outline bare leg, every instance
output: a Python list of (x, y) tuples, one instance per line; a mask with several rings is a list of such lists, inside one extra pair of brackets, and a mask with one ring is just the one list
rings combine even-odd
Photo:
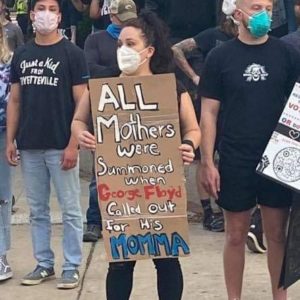
[(224, 257), (224, 267), (225, 281), (229, 300), (237, 300), (241, 299), (244, 266), (245, 260), (245, 244), (249, 227), (251, 214), (251, 210), (243, 212), (230, 212), (224, 210), (225, 222), (225, 234)]
[(282, 289), (283, 288), (278, 289), (279, 280), (283, 261), (286, 238), (286, 234), (287, 222), (289, 214), (289, 209), (279, 209), (267, 207), (261, 205), (261, 210), (264, 230), (267, 242), (268, 250), (267, 249), (268, 259), (268, 266), (271, 279), (273, 298), (275, 300), (287, 300), (287, 291)]

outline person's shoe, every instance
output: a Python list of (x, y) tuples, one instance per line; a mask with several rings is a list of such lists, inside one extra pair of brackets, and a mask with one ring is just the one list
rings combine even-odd
[(207, 230), (210, 230), (210, 225), (213, 218), (213, 212), (210, 212), (204, 211), (203, 222), (203, 228)]
[(222, 213), (204, 213), (203, 226), (204, 229), (214, 232), (223, 232), (224, 230), (224, 218)]
[(221, 213), (217, 213), (213, 214), (212, 220), (210, 224), (210, 231), (215, 232), (224, 232), (224, 217), (222, 211)]
[(41, 266), (38, 265), (33, 272), (30, 273), (25, 276), (22, 280), (21, 284), (26, 285), (37, 285), (50, 278), (55, 275), (54, 268), (45, 268)]
[(12, 278), (13, 274), (10, 265), (9, 265), (7, 260), (6, 255), (1, 255), (0, 258), (0, 281), (2, 281), (6, 280), (10, 278)]
[(89, 224), (88, 224), (85, 231), (83, 235), (83, 241), (86, 242), (97, 242), (98, 240), (98, 239), (102, 238), (101, 227), (99, 225)]
[(257, 208), (252, 215), (251, 222), (246, 243), (249, 250), (255, 253), (265, 253), (267, 250), (263, 242), (263, 231), (260, 210)]
[(58, 289), (72, 289), (78, 287), (80, 279), (79, 272), (79, 271), (75, 269), (76, 270), (66, 270), (62, 272), (62, 275), (60, 280), (58, 281), (57, 286)]

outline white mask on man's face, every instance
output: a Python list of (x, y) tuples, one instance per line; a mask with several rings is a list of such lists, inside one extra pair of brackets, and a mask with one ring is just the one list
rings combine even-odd
[(147, 59), (147, 58), (142, 61), (141, 62), (141, 58), (140, 54), (146, 50), (148, 48), (146, 48), (139, 52), (132, 48), (131, 48), (124, 45), (117, 49), (117, 57), (118, 65), (121, 71), (126, 74), (129, 75), (137, 71), (138, 67), (144, 63)]
[(48, 34), (52, 32), (58, 28), (58, 16), (56, 13), (48, 11), (49, 10), (45, 10), (43, 11), (39, 11), (35, 13), (34, 18), (33, 25), (37, 32), (41, 33), (42, 34)]

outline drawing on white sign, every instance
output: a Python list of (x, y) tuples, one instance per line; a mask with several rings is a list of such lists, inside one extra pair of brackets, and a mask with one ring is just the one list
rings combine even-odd
[(296, 130), (293, 130), (293, 129), (289, 131), (289, 137), (295, 140), (299, 138), (300, 136), (300, 132)]
[(264, 155), (261, 159), (258, 165), (257, 170), (257, 171), (262, 172), (269, 166), (270, 162), (269, 161), (269, 157), (268, 159), (267, 155)]
[(294, 182), (299, 180), (300, 178), (300, 150), (296, 148), (292, 147), (287, 147), (278, 152), (273, 161), (273, 166), (274, 172), (279, 179), (285, 182)]

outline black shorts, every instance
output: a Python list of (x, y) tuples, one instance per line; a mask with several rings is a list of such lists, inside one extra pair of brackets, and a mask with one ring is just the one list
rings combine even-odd
[(257, 174), (254, 167), (238, 167), (225, 165), (221, 163), (219, 166), (221, 181), (219, 197), (217, 204), (224, 209), (233, 212), (239, 212), (246, 211), (254, 207), (258, 204), (274, 208), (283, 208), (290, 207), (292, 202), (292, 191), (276, 183)]

